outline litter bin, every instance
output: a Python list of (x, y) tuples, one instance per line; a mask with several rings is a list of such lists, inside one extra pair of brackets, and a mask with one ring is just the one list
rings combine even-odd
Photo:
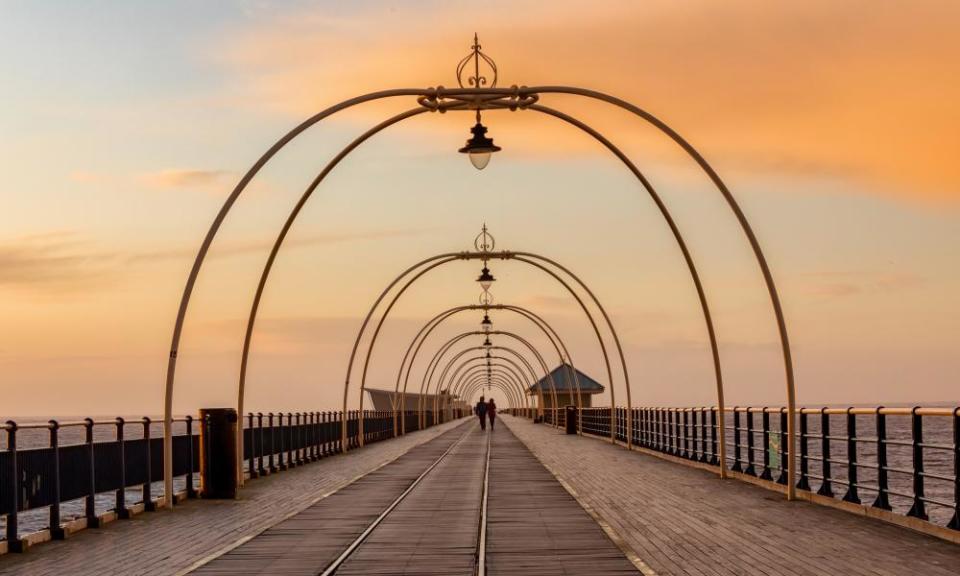
[(577, 434), (578, 425), (577, 416), (578, 416), (576, 406), (568, 405), (565, 408), (566, 434)]
[(203, 498), (214, 499), (236, 499), (238, 489), (237, 472), (237, 449), (238, 417), (235, 409), (229, 408), (200, 409), (201, 435), (201, 494)]

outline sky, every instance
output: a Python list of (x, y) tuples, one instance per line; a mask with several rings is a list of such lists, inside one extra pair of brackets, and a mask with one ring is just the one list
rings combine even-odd
[[(944, 2), (573, 1), (458, 2), (0, 2), (0, 99), (0, 416), (159, 414), (176, 307), (194, 256), (217, 210), (248, 167), (281, 136), (311, 114), (346, 98), (384, 88), (456, 86), (456, 63), (469, 52), (474, 32), (498, 66), (500, 86), (570, 85), (592, 88), (629, 100), (662, 119), (697, 147), (727, 182), (757, 233), (781, 293), (794, 352), (799, 402), (805, 405), (959, 403), (960, 343), (960, 74), (960, 3)], [(702, 316), (682, 256), (652, 201), (621, 163), (585, 134), (533, 111), (487, 111), (482, 119), (501, 150), (481, 173), (458, 153), (473, 119), (464, 113), (424, 114), (388, 129), (356, 150), (328, 176), (298, 218), (270, 276), (252, 343), (246, 407), (255, 410), (334, 409), (342, 400), (349, 355), (364, 316), (387, 283), (411, 264), (439, 253), (468, 250), (484, 221), (502, 249), (539, 253), (557, 260), (583, 278), (605, 307), (622, 342), (634, 405), (701, 406), (715, 403), (712, 363)], [(714, 312), (729, 405), (780, 405), (786, 399), (775, 319), (756, 262), (730, 210), (702, 172), (671, 142), (635, 116), (596, 102), (545, 94), (540, 102), (585, 119), (624, 150), (657, 188), (687, 239)], [(174, 411), (234, 405), (245, 322), (264, 260), (287, 214), (312, 179), (342, 146), (387, 116), (418, 105), (404, 97), (351, 109), (303, 134), (267, 165), (236, 204), (216, 238), (190, 305), (179, 357)], [(455, 262), (423, 276), (395, 305), (371, 354), (369, 386), (393, 387), (404, 350), (425, 321), (444, 308), (477, 302), (477, 262)], [(576, 300), (548, 275), (516, 262), (493, 262), (495, 301), (534, 309), (558, 330), (579, 369), (610, 387), (598, 341)], [(460, 315), (436, 330), (424, 351), (479, 325), (477, 313)], [(520, 334), (545, 351), (549, 343), (522, 319), (494, 313), (495, 327)], [(613, 387), (618, 405), (626, 400), (623, 372), (614, 362)], [(349, 402), (358, 402), (355, 376)]]

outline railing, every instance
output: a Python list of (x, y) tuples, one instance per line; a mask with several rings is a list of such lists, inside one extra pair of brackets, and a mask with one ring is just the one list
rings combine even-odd
[[(798, 410), (797, 489), (855, 504), (862, 504), (960, 530), (960, 408), (827, 408)], [(787, 483), (787, 413), (785, 408), (739, 407), (727, 409), (726, 438), (727, 469), (745, 476), (782, 485)], [(633, 414), (633, 445), (708, 465), (719, 466), (717, 408), (635, 408)], [(610, 438), (611, 408), (584, 408), (582, 414), (582, 433)], [(615, 409), (616, 439), (626, 441), (626, 408)], [(546, 410), (545, 422), (563, 424), (564, 411)]]
[[(105, 513), (115, 513), (118, 518), (128, 518), (134, 506), (152, 510), (162, 495), (162, 423), (146, 418), (131, 420), (118, 419), (101, 421), (86, 420), (21, 425), (9, 420), (0, 431), (0, 513), (5, 523), (0, 539), (8, 542), (14, 552), (20, 548), (21, 513), (31, 511), (27, 533), (47, 528), (54, 539), (65, 538), (64, 521), (84, 518), (88, 527), (99, 526)], [(243, 469), (248, 477), (257, 478), (343, 452), (341, 429), (344, 416), (343, 412), (247, 413), (242, 420), (244, 438)], [(188, 416), (174, 420), (174, 475), (182, 488), (178, 495), (189, 498), (197, 497), (201, 453), (200, 428), (206, 424)], [(394, 437), (394, 413), (390, 411), (364, 411), (364, 444), (377, 442)], [(347, 412), (348, 449), (359, 447), (359, 410)], [(419, 430), (419, 412), (409, 411), (404, 414), (407, 432)], [(435, 415), (430, 410), (423, 415), (427, 427), (434, 425)], [(451, 416), (458, 418), (464, 415), (456, 409)], [(45, 520), (41, 517), (43, 508), (48, 508)]]

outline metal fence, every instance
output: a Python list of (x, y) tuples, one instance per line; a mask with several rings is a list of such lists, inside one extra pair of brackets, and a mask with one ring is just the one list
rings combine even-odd
[[(80, 421), (36, 423), (21, 425), (9, 420), (0, 430), (0, 513), (5, 525), (0, 540), (7, 540), (15, 551), (21, 534), (20, 515), (31, 510), (34, 525), (43, 508), (48, 508), (46, 521), (30, 530), (49, 528), (53, 539), (64, 538), (63, 520), (84, 517), (89, 527), (98, 527), (104, 506), (121, 518), (129, 517), (131, 506), (141, 505), (149, 511), (156, 507), (156, 498), (162, 497), (162, 423), (146, 418), (135, 420), (116, 419), (96, 421), (88, 418)], [(243, 418), (244, 451), (242, 456), (245, 473), (253, 479), (343, 452), (341, 428), (344, 412), (248, 413)], [(173, 453), (173, 474), (184, 487), (182, 495), (189, 498), (196, 497), (202, 449), (201, 430), (205, 423), (188, 416), (174, 420)], [(389, 411), (364, 411), (363, 444), (394, 438), (394, 413)], [(359, 447), (359, 410), (346, 413), (348, 450)], [(407, 433), (420, 429), (419, 412), (409, 411), (403, 414)], [(424, 414), (425, 427), (433, 426), (437, 419), (431, 410)], [(62, 508), (66, 505), (76, 512), (81, 502), (83, 511), (63, 517)], [(463, 417), (462, 410), (451, 413), (454, 418)]]
[[(960, 530), (960, 408), (877, 408), (803, 408), (797, 414), (798, 453), (796, 457), (798, 474), (797, 489), (886, 510)], [(787, 410), (781, 407), (734, 407), (726, 410), (726, 466), (731, 471), (782, 485), (787, 483)], [(632, 442), (637, 446), (708, 465), (719, 466), (717, 408), (636, 408), (633, 412)], [(618, 407), (613, 415), (610, 408), (586, 408), (582, 410), (581, 432), (610, 438), (612, 415), (616, 439), (624, 443), (627, 438), (627, 409)], [(546, 410), (544, 421), (565, 425), (564, 410)]]

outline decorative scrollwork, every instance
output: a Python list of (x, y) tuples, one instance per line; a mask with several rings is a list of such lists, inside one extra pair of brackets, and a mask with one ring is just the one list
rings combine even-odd
[[(462, 88), (472, 87), (477, 88), (485, 87), (494, 88), (497, 84), (497, 67), (494, 61), (481, 51), (481, 47), (479, 43), (477, 34), (475, 32), (474, 42), (471, 48), (471, 53), (465, 57), (458, 63), (457, 70), (458, 85)], [(480, 73), (481, 62), (483, 62), (489, 70), (490, 78)], [(464, 74), (469, 74), (470, 72), (467, 67), (473, 61), (473, 74), (464, 78)]]
[(487, 307), (491, 306), (494, 302), (493, 295), (488, 291), (482, 291), (479, 297), (479, 301), (481, 305)]
[(480, 234), (474, 239), (474, 246), (477, 251), (487, 253), (492, 252), (495, 248), (495, 238), (489, 232), (485, 223), (484, 223)]

